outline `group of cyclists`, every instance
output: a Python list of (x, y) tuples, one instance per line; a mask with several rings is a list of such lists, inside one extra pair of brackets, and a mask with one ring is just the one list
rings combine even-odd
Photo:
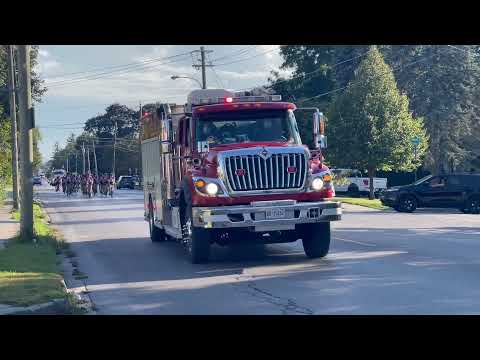
[(68, 197), (81, 191), (82, 195), (89, 197), (96, 196), (98, 192), (105, 197), (108, 196), (113, 197), (113, 191), (115, 183), (115, 177), (110, 174), (103, 174), (98, 176), (97, 176), (88, 172), (84, 174), (78, 174), (68, 173), (63, 176), (56, 177), (50, 184), (56, 188), (56, 192), (62, 191)]

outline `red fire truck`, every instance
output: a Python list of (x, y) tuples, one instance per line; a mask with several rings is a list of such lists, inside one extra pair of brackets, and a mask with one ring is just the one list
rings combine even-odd
[[(280, 96), (259, 92), (233, 92), (221, 89), (204, 89), (191, 92), (185, 105), (158, 103), (153, 111), (141, 115), (141, 140), (145, 209), (145, 220), (149, 222), (150, 236), (153, 242), (177, 239), (184, 245), (192, 264), (208, 261), (211, 243), (224, 245), (236, 241), (258, 241), (264, 243), (292, 242), (301, 239), (307, 256), (313, 258), (327, 256), (330, 244), (330, 221), (341, 220), (341, 203), (329, 200), (335, 193), (330, 171), (322, 162), (322, 149), (326, 147), (323, 115), (315, 108), (298, 108), (292, 103), (282, 102)], [(313, 111), (313, 124), (314, 148), (310, 149), (302, 143), (294, 114), (295, 111)]]

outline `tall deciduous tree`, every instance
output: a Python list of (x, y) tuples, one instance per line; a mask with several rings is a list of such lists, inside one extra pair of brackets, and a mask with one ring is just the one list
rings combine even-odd
[(418, 45), (414, 46), (393, 46), (384, 48), (384, 53), (388, 62), (397, 68), (396, 75), (400, 87), (409, 97), (414, 115), (424, 117), (426, 128), (430, 137), (430, 145), (425, 164), (434, 172), (450, 171), (460, 168), (465, 168), (475, 156), (472, 150), (480, 145), (480, 140), (475, 144), (468, 141), (478, 122), (480, 115), (479, 89), (480, 83), (480, 73), (479, 58), (474, 51), (475, 47), (467, 46), (461, 48), (444, 45)]
[[(418, 166), (418, 159), (422, 157), (427, 148), (427, 138), (422, 119), (413, 118), (409, 110), (409, 102), (407, 96), (399, 93), (392, 70), (384, 61), (382, 56), (376, 47), (372, 47), (356, 71), (344, 92), (336, 98), (328, 112), (328, 131), (331, 138), (335, 139), (330, 145), (328, 156), (339, 166), (355, 166), (361, 169), (367, 169), (370, 180), (370, 199), (374, 197), (373, 178), (377, 170), (390, 170), (395, 169), (412, 170)], [(415, 159), (412, 139), (416, 137), (420, 138), (420, 144), (417, 149), (417, 157)]]
[[(480, 53), (478, 46), (418, 45), (383, 45), (378, 47), (388, 65), (392, 67), (399, 89), (407, 94), (414, 116), (423, 117), (431, 144), (424, 164), (433, 172), (445, 171), (470, 167), (468, 163), (475, 164), (475, 157), (480, 156), (480, 142), (478, 135), (480, 88), (479, 84), (480, 72)], [(307, 105), (316, 105), (322, 108), (328, 106), (336, 95), (340, 93), (349, 81), (353, 78), (355, 69), (369, 50), (368, 46), (360, 45), (311, 46), (297, 45), (281, 46), (281, 53), (284, 60), (282, 68), (292, 70), (294, 78), (282, 79), (274, 74), (270, 80), (272, 87), (286, 98), (296, 101), (322, 94), (324, 95), (315, 98)]]
[[(1, 152), (5, 154), (11, 154), (11, 134), (4, 130), (10, 127), (10, 118), (9, 93), (5, 91), (0, 91), (0, 107), (3, 111), (0, 111), (0, 135), (0, 144), (2, 144)], [(36, 67), (38, 60), (38, 46), (32, 46), (30, 54), (31, 66), (32, 98), (34, 102), (40, 102), (42, 97), (46, 91), (43, 81), (36, 71)], [(0, 45), (0, 88), (4, 89), (8, 89), (8, 73), (7, 50), (7, 45)], [(38, 146), (38, 143), (41, 139), (40, 133), (36, 129), (33, 134), (34, 167), (34, 171), (37, 171), (41, 162), (41, 157)], [(0, 182), (6, 182), (10, 180), (11, 174), (11, 169), (6, 172), (0, 173)], [(0, 161), (5, 169), (12, 165), (7, 158), (3, 159), (0, 155)]]

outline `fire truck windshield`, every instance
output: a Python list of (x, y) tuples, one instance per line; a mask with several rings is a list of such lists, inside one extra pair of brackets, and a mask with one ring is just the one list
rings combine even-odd
[(197, 119), (196, 126), (196, 135), (197, 141), (207, 141), (210, 145), (214, 145), (249, 142), (268, 142), (272, 141), (287, 142), (294, 144), (301, 144), (301, 140), (295, 118), (291, 110), (248, 110), (235, 112), (232, 111), (206, 114)]

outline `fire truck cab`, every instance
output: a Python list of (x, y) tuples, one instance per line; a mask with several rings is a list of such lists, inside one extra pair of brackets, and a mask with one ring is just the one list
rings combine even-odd
[[(341, 220), (341, 203), (329, 200), (336, 195), (330, 171), (322, 162), (322, 149), (326, 147), (323, 116), (316, 108), (298, 109), (294, 104), (281, 101), (281, 97), (263, 92), (233, 92), (221, 89), (192, 90), (185, 105), (158, 103), (155, 110), (143, 115), (141, 121), (141, 144), (145, 208), (144, 218), (149, 224), (151, 240), (155, 242), (176, 239), (183, 243), (192, 262), (197, 263), (208, 261), (211, 243), (228, 244), (234, 241), (256, 241), (265, 243), (292, 242), (301, 238), (306, 255), (312, 258), (327, 256), (330, 244), (330, 221)], [(313, 111), (312, 127), (315, 145), (312, 150), (302, 143), (294, 114), (296, 110)]]

